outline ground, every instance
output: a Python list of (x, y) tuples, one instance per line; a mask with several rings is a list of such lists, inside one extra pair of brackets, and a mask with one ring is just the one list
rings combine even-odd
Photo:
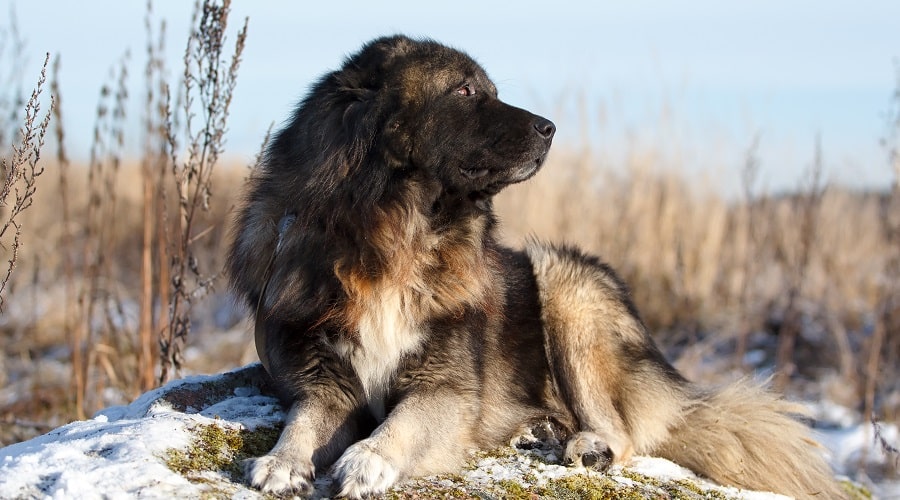
[[(110, 497), (173, 498), (262, 498), (258, 491), (247, 486), (243, 479), (241, 463), (245, 458), (264, 454), (274, 445), (283, 424), (284, 409), (272, 395), (267, 376), (257, 363), (224, 374), (189, 377), (145, 394), (129, 405), (112, 407), (98, 413), (92, 420), (73, 422), (37, 438), (0, 449), (0, 498), (103, 498)], [(455, 474), (432, 477), (406, 482), (389, 492), (387, 498), (465, 498), (728, 499), (777, 499), (779, 495), (720, 487), (695, 477), (691, 472), (671, 462), (653, 457), (636, 457), (627, 467), (615, 466), (604, 474), (559, 466), (560, 445), (551, 438), (526, 440), (514, 446), (473, 455), (467, 467)], [(317, 480), (316, 496), (323, 497), (330, 495), (330, 479), (322, 477)], [(896, 485), (884, 484), (880, 496), (887, 499), (900, 492)], [(866, 490), (847, 482), (856, 498), (869, 498)], [(831, 443), (849, 447), (852, 434), (843, 433), (844, 438)]]

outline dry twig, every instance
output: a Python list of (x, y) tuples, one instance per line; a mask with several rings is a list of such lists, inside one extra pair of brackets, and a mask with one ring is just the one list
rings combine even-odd
[(7, 212), (0, 222), (0, 244), (7, 252), (7, 269), (0, 282), (0, 313), (3, 309), (4, 303), (3, 294), (15, 268), (18, 257), (22, 227), (20, 220), (22, 212), (31, 207), (36, 189), (36, 180), (44, 171), (44, 167), (39, 165), (40, 155), (49, 124), (54, 102), (51, 95), (50, 108), (38, 122), (40, 107), (40, 98), (46, 78), (49, 56), (49, 52), (45, 58), (37, 84), (25, 107), (25, 119), (20, 131), (20, 140), (13, 148), (13, 153), (8, 165), (5, 158), (0, 158), (0, 171), (4, 174), (0, 194), (0, 207)]
[(174, 126), (169, 119), (168, 133), (178, 205), (178, 232), (170, 242), (171, 276), (172, 294), (169, 305), (169, 322), (160, 339), (161, 364), (160, 382), (164, 382), (179, 374), (182, 362), (182, 349), (191, 328), (191, 305), (210, 292), (219, 272), (208, 274), (201, 271), (199, 260), (193, 250), (193, 245), (206, 229), (196, 229), (199, 213), (208, 211), (212, 188), (212, 172), (224, 148), (224, 134), (246, 37), (247, 20), (238, 33), (230, 63), (224, 57), (227, 24), (231, 0), (224, 0), (220, 5), (211, 0), (206, 0), (194, 10), (195, 28), (189, 38), (184, 57), (185, 69), (183, 77), (183, 107), (187, 153), (183, 162), (177, 159), (178, 143)]

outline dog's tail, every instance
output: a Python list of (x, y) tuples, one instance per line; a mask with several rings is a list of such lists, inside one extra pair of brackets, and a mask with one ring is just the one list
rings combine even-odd
[(767, 390), (764, 386), (744, 379), (716, 391), (699, 389), (691, 404), (686, 407), (683, 419), (670, 429), (669, 436), (654, 452), (717, 482), (752, 489), (791, 495), (799, 499), (809, 498), (826, 499), (847, 497), (822, 455), (823, 448), (811, 438), (809, 428), (796, 418), (809, 413), (802, 405), (790, 402)]

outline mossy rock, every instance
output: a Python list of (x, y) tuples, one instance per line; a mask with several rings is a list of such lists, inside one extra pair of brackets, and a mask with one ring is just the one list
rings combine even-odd
[(201, 425), (196, 428), (196, 438), (189, 448), (185, 450), (170, 449), (165, 459), (170, 469), (188, 478), (197, 477), (204, 472), (218, 472), (223, 473), (232, 480), (240, 482), (242, 478), (242, 462), (248, 458), (261, 456), (269, 452), (275, 445), (282, 429), (273, 427), (264, 427), (250, 430), (218, 425)]
[[(642, 474), (626, 467), (613, 467), (606, 473), (566, 468), (548, 462), (546, 455), (510, 447), (476, 453), (460, 474), (446, 474), (407, 481), (388, 491), (383, 497), (394, 500), (467, 499), (493, 500), (546, 499), (577, 500), (641, 500), (645, 499), (688, 500), (729, 500), (743, 498), (739, 490), (724, 488), (693, 478), (661, 479)], [(277, 441), (282, 428), (262, 427), (251, 431), (223, 424), (197, 425), (195, 441), (186, 450), (170, 450), (165, 459), (169, 468), (196, 484), (204, 485), (209, 498), (230, 498), (238, 491), (260, 493), (248, 488), (243, 478), (243, 460), (269, 453)], [(856, 500), (871, 499), (871, 493), (846, 480), (845, 488), (850, 498)], [(331, 482), (327, 477), (317, 481), (314, 497), (323, 498), (331, 495)], [(490, 478), (495, 470), (505, 471), (502, 477)]]

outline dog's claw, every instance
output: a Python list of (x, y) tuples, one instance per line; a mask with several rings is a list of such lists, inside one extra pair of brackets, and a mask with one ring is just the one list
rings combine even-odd
[(567, 465), (589, 468), (599, 471), (605, 471), (613, 462), (614, 454), (610, 448), (600, 437), (593, 433), (589, 432), (581, 432), (571, 437), (566, 446), (564, 462)]

